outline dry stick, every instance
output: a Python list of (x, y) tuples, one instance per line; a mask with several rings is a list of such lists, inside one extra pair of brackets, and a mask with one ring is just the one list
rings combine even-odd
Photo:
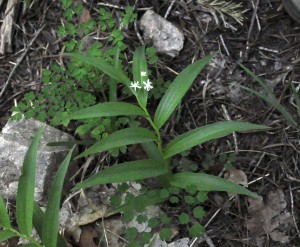
[(168, 16), (176, 0), (172, 0), (172, 1), (169, 6), (164, 16), (164, 17), (166, 20)]
[(254, 8), (253, 14), (252, 16), (250, 25), (247, 37), (246, 48), (246, 56), (249, 56), (247, 55), (249, 48), (249, 44), (250, 36), (252, 32), (253, 27), (255, 19), (258, 20), (257, 16), (257, 12), (259, 1), (260, 0), (257, 0), (255, 6), (253, 6)]
[(43, 25), (36, 33), (30, 42), (28, 46), (17, 62), (12, 70), (9, 75), (0, 93), (0, 98), (2, 97), (10, 81), (10, 80), (17, 68), (21, 63), (24, 58), (32, 45), (42, 30), (44, 29), (45, 25)]
[[(227, 121), (231, 121), (231, 118), (224, 104), (221, 105), (223, 112), (223, 114), (225, 118)], [(238, 145), (236, 132), (234, 132), (232, 133), (234, 142), (235, 149), (235, 153), (238, 154)]]
[(300, 238), (300, 234), (297, 224), (294, 214), (294, 201), (292, 192), (290, 184), (289, 185), (289, 189), (291, 201), (291, 212), (293, 220), (295, 227), (297, 233), (299, 238)]
[[(221, 208), (219, 208), (213, 215), (209, 220), (204, 226), (206, 228), (219, 213), (221, 210)], [(270, 175), (269, 173), (252, 181), (248, 183), (248, 185), (252, 184), (264, 178), (269, 176)], [(198, 238), (197, 236), (195, 239), (194, 237), (194, 239), (189, 247), (193, 247), (196, 242), (197, 242)], [(232, 198), (233, 200), (235, 196), (234, 195), (230, 197), (229, 199), (231, 202)]]

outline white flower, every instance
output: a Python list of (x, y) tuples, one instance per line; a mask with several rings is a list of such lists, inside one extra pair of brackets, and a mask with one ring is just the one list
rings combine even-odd
[(134, 88), (135, 92), (137, 88), (141, 89), (141, 85), (140, 87), (139, 82), (131, 82), (131, 83), (130, 87), (133, 88)]
[(152, 83), (148, 78), (148, 80), (143, 82), (144, 86), (144, 89), (148, 91), (151, 91), (149, 90), (153, 89)]
[(147, 72), (145, 71), (141, 71), (141, 75), (142, 77), (146, 77), (147, 76)]

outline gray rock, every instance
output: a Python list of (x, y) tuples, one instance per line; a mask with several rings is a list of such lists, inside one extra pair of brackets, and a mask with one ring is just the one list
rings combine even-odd
[[(22, 120), (17, 122), (9, 120), (3, 129), (0, 135), (0, 192), (3, 197), (9, 200), (15, 200), (19, 178), (21, 174), (23, 161), (26, 152), (31, 142), (37, 131), (43, 124), (43, 123), (31, 119), (27, 121), (24, 117)], [(38, 151), (36, 169), (35, 198), (36, 201), (42, 201), (50, 188), (51, 188), (53, 180), (59, 166), (62, 162), (69, 150), (67, 147), (49, 147), (45, 145), (49, 142), (53, 142), (73, 140), (72, 136), (69, 135), (50, 126), (46, 125), (43, 132)]]
[(143, 32), (144, 40), (149, 44), (156, 48), (157, 52), (166, 54), (172, 57), (178, 56), (179, 51), (183, 48), (184, 40), (184, 36), (180, 30), (175, 26), (171, 23), (162, 17), (151, 10), (147, 10), (140, 20), (140, 28)]

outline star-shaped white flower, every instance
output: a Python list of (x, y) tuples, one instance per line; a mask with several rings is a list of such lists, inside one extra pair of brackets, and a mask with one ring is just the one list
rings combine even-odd
[(130, 87), (133, 88), (134, 88), (135, 92), (137, 88), (141, 89), (141, 85), (140, 87), (139, 82), (131, 82), (131, 83)]
[(141, 75), (142, 77), (146, 77), (147, 76), (147, 72), (145, 71), (141, 71)]
[(148, 80), (143, 82), (144, 86), (144, 89), (148, 91), (151, 91), (149, 90), (153, 89), (152, 83), (148, 78)]

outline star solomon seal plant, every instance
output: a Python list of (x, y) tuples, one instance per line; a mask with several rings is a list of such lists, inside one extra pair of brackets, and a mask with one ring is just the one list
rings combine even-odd
[[(162, 98), (156, 109), (154, 116), (150, 115), (147, 109), (148, 92), (153, 88), (153, 83), (149, 80), (147, 71), (148, 71), (144, 47), (140, 47), (135, 50), (133, 61), (133, 78), (132, 80), (126, 76), (125, 72), (118, 68), (113, 67), (101, 58), (88, 57), (78, 54), (64, 54), (68, 57), (74, 58), (93, 66), (129, 89), (136, 98), (137, 104), (122, 102), (112, 102), (100, 103), (95, 105), (71, 114), (70, 118), (74, 120), (103, 117), (128, 116), (140, 116), (145, 118), (149, 122), (151, 129), (139, 127), (133, 127), (121, 129), (98, 141), (76, 157), (77, 159), (123, 146), (135, 144), (141, 144), (148, 156), (148, 159), (127, 162), (111, 166), (93, 175), (75, 186), (72, 190), (76, 190), (101, 184), (114, 183), (121, 183), (130, 181), (141, 180), (153, 177), (159, 177), (162, 188), (176, 187), (185, 189), (192, 186), (199, 191), (223, 191), (242, 194), (254, 197), (259, 196), (245, 188), (221, 178), (204, 173), (190, 172), (184, 172), (174, 173), (170, 167), (171, 162), (175, 155), (181, 153), (205, 142), (219, 138), (235, 132), (239, 132), (251, 130), (262, 130), (268, 127), (245, 122), (233, 121), (225, 121), (207, 125), (191, 130), (176, 137), (168, 143), (164, 143), (160, 130), (167, 121), (191, 86), (194, 80), (211, 59), (214, 55), (209, 55), (187, 66), (175, 79), (171, 84)], [(151, 198), (153, 204), (162, 202), (161, 196), (153, 194)]]

